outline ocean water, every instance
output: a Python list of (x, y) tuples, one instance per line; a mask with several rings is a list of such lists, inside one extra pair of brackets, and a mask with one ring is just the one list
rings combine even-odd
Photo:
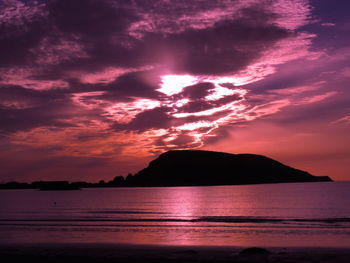
[(320, 183), (300, 183), (230, 186), (188, 187), (130, 188), (109, 188), (85, 189), (74, 191), (4, 190), (0, 190), (0, 243), (114, 243), (137, 244), (173, 245), (234, 246), (281, 246), (350, 247), (350, 182), (324, 182)]

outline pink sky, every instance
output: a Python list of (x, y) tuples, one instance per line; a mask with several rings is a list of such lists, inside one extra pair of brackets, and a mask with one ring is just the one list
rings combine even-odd
[(315, 175), (326, 175), (336, 180), (350, 180), (347, 169), (350, 158), (350, 140), (348, 135), (350, 126), (350, 92), (348, 88), (350, 81), (350, 50), (347, 32), (350, 22), (344, 12), (349, 4), (343, 1), (337, 6), (305, 0), (277, 0), (273, 2), (262, 0), (218, 0), (178, 2), (157, 0), (147, 1), (68, 0), (40, 1), (7, 0), (0, 2), (0, 143), (0, 181), (66, 180), (73, 181), (88, 181), (109, 180), (116, 176), (136, 172), (164, 151), (175, 149), (202, 149), (235, 153), (251, 153), (262, 154)]

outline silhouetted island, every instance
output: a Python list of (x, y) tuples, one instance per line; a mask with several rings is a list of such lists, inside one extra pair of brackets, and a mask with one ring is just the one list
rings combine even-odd
[(285, 165), (277, 161), (261, 155), (249, 154), (232, 154), (219, 152), (192, 150), (175, 150), (161, 154), (158, 158), (150, 162), (149, 166), (133, 176), (129, 175), (125, 181), (125, 185), (130, 186), (194, 186), (227, 185), (258, 184), (271, 183), (309, 182), (332, 181), (328, 176), (314, 176), (306, 172)]
[(35, 181), (31, 183), (8, 182), (0, 185), (0, 189), (28, 189), (51, 190), (78, 190), (82, 188), (113, 187), (130, 187), (147, 186), (151, 187), (164, 186), (194, 186), (227, 185), (258, 184), (271, 183), (310, 182), (333, 181), (328, 176), (314, 176), (306, 172), (285, 165), (272, 159), (261, 155), (249, 154), (232, 154), (220, 152), (193, 150), (174, 150), (162, 154), (156, 159), (150, 162), (149, 166), (134, 175), (130, 174), (125, 178), (122, 176), (117, 176), (110, 181), (106, 182), (102, 179), (97, 183), (81, 182), (55, 181)]

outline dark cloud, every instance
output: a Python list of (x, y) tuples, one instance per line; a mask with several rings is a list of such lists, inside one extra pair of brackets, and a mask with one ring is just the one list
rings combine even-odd
[(26, 30), (22, 29), (20, 25), (11, 25), (1, 24), (0, 29), (0, 67), (6, 67), (15, 65), (32, 64), (34, 56), (31, 54), (30, 50), (38, 45), (40, 41), (49, 31), (48, 25), (44, 19), (40, 17), (38, 20), (31, 21), (30, 20), (26, 26)]
[(64, 122), (64, 120), (69, 120), (75, 117), (98, 118), (99, 113), (95, 111), (84, 111), (72, 104), (69, 95), (59, 90), (51, 90), (43, 91), (31, 90), (13, 86), (0, 88), (0, 131), (12, 132), (21, 131), (43, 126), (54, 126), (61, 127), (74, 126), (74, 123)]
[(179, 70), (185, 72), (189, 72), (193, 74), (226, 74), (242, 69), (255, 59), (261, 55), (261, 53), (271, 46), (277, 41), (288, 36), (288, 32), (276, 26), (266, 24), (254, 25), (250, 25), (241, 21), (225, 21), (216, 24), (214, 27), (201, 30), (189, 30), (181, 34), (169, 37), (169, 42), (177, 44), (171, 44), (184, 49), (179, 52), (183, 57), (183, 61), (180, 64)]
[(181, 107), (182, 108), (178, 110), (181, 112), (189, 112), (189, 113), (193, 112), (197, 112), (207, 110), (212, 108), (212, 105), (208, 102), (204, 100), (199, 100), (197, 101), (191, 102)]
[(202, 83), (186, 87), (182, 93), (181, 92), (181, 96), (195, 100), (202, 98), (209, 94), (209, 90), (214, 88), (214, 84), (206, 82)]
[(103, 90), (107, 91), (106, 95), (101, 97), (107, 100), (119, 100), (126, 97), (138, 97), (157, 98), (160, 94), (156, 90), (157, 87), (160, 81), (158, 78), (151, 79), (148, 75), (150, 75), (153, 73), (150, 71), (139, 72), (129, 73), (121, 76), (115, 81), (106, 85), (101, 85)]
[[(63, 126), (67, 126), (60, 122), (54, 117), (59, 117), (58, 111), (60, 111), (60, 107), (56, 106), (53, 108), (46, 105), (42, 105), (42, 106), (24, 110), (18, 109), (0, 109), (0, 113), (1, 117), (0, 121), (1, 131), (14, 132), (25, 130), (48, 125)], [(61, 112), (61, 117), (65, 116)]]
[(53, 23), (60, 31), (75, 34), (81, 34), (90, 38), (98, 39), (102, 37), (106, 37), (109, 38), (121, 33), (124, 33), (130, 23), (137, 18), (134, 12), (132, 12), (130, 8), (125, 8), (122, 6), (115, 7), (112, 1), (90, 0), (52, 0), (54, 1), (49, 1), (48, 8), (50, 19)]
[[(143, 20), (138, 14), (139, 6), (135, 7), (129, 2), (124, 3), (118, 2), (95, 0), (54, 0), (47, 3), (48, 17), (41, 17), (39, 21), (35, 20), (26, 25), (30, 30), (23, 30), (17, 35), (10, 35), (1, 41), (1, 50), (4, 51), (3, 62), (21, 63), (30, 56), (36, 56), (29, 51), (38, 46), (43, 37), (51, 37), (54, 42), (59, 42), (59, 38), (66, 37), (75, 37), (78, 44), (87, 52), (87, 56), (63, 60), (51, 66), (54, 71), (80, 70), (93, 71), (109, 66), (136, 67), (148, 65), (165, 65), (173, 64), (173, 70), (179, 73), (208, 74), (221, 74), (230, 73), (242, 69), (277, 41), (288, 36), (289, 32), (269, 22), (275, 15), (258, 5), (243, 9), (236, 19), (216, 22), (213, 26), (200, 29), (184, 28), (179, 32), (151, 32), (145, 31), (141, 38), (136, 38), (130, 35), (130, 25)], [(166, 11), (166, 4), (159, 3), (157, 10)], [(11, 28), (5, 28), (2, 35), (7, 36)]]
[(79, 37), (79, 43), (84, 46), (84, 50), (88, 53), (87, 57), (66, 61), (60, 65), (55, 65), (55, 70), (85, 70), (88, 72), (92, 72), (108, 66), (117, 66), (130, 67), (137, 66), (142, 63), (137, 58), (139, 50), (131, 47), (135, 40), (129, 36), (127, 30), (132, 22), (136, 22), (139, 18), (135, 11), (132, 7), (130, 2), (117, 2), (102, 0), (78, 0), (74, 1), (66, 0), (54, 0), (48, 3), (49, 19), (54, 31)]
[(47, 99), (47, 97), (51, 97), (44, 93), (33, 90), (27, 89), (17, 86), (4, 86), (0, 88), (0, 95), (1, 101), (14, 100), (30, 100), (30, 102), (36, 102), (38, 101)]
[(270, 22), (276, 15), (267, 11), (259, 5), (255, 5), (245, 9), (241, 13), (239, 19), (231, 18), (231, 20), (220, 21), (216, 23), (211, 27), (200, 29), (195, 29), (189, 28), (180, 32), (174, 33), (167, 33), (153, 32), (145, 33), (141, 41), (135, 45), (135, 50), (144, 50), (142, 61), (146, 61), (146, 63), (169, 63), (169, 59), (174, 64), (172, 69), (180, 73), (205, 74), (227, 74), (244, 68), (250, 63), (278, 41), (289, 36), (290, 32)]
[(137, 115), (136, 118), (129, 123), (125, 125), (115, 125), (116, 130), (130, 130), (143, 131), (156, 128), (157, 129), (164, 128), (168, 128), (170, 122), (173, 118), (168, 115), (167, 112), (170, 109), (162, 108), (156, 108), (156, 109), (145, 111)]
[[(136, 37), (131, 34), (130, 28), (133, 23), (142, 22), (147, 11), (161, 14), (162, 20), (166, 19), (168, 10), (173, 10), (177, 3), (166, 3), (158, 0), (153, 3), (133, 2), (117, 2), (101, 0), (53, 0), (48, 2), (43, 12), (47, 12), (47, 16), (37, 15), (26, 24), (25, 30), (16, 25), (1, 27), (0, 51), (3, 52), (1, 62), (3, 66), (28, 64), (32, 66), (37, 63), (38, 49), (44, 40), (52, 45), (69, 39), (73, 42), (69, 45), (78, 45), (86, 54), (82, 56), (71, 54), (72, 57), (66, 57), (61, 47), (56, 47), (57, 51), (50, 51), (40, 55), (49, 57), (55, 55), (57, 61), (40, 69), (42, 76), (62, 79), (68, 71), (81, 70), (88, 72), (94, 72), (110, 66), (117, 67), (139, 67), (153, 65), (167, 68), (170, 64), (172, 72), (199, 74), (220, 74), (231, 73), (242, 69), (259, 56), (277, 41), (288, 36), (289, 32), (269, 22), (277, 15), (268, 11), (264, 5), (253, 5), (240, 11), (236, 18), (231, 16), (230, 20), (219, 21), (210, 26), (193, 30), (189, 25), (176, 25), (182, 29), (171, 31), (165, 23), (164, 32), (155, 28), (153, 32), (148, 30), (144, 31), (141, 37)], [(189, 4), (182, 8), (178, 9), (177, 16), (189, 13), (185, 9), (200, 11), (209, 10), (223, 4), (219, 1), (214, 3), (201, 5)], [(67, 50), (75, 50), (76, 46), (65, 46)], [(12, 33), (15, 26), (18, 33)], [(40, 49), (51, 48), (42, 45)], [(139, 89), (137, 85), (129, 89)], [(175, 26), (177, 21), (172, 21)]]

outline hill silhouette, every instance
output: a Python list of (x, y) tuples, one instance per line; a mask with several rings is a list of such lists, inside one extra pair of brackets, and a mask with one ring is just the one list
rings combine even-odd
[(218, 185), (262, 184), (267, 183), (308, 182), (332, 181), (328, 176), (314, 176), (306, 172), (285, 165), (277, 161), (261, 155), (249, 154), (232, 154), (219, 152), (192, 150), (177, 150), (167, 152), (162, 154), (156, 159), (150, 162), (148, 167), (140, 171), (133, 176), (129, 175), (125, 181), (125, 186), (195, 186)]

